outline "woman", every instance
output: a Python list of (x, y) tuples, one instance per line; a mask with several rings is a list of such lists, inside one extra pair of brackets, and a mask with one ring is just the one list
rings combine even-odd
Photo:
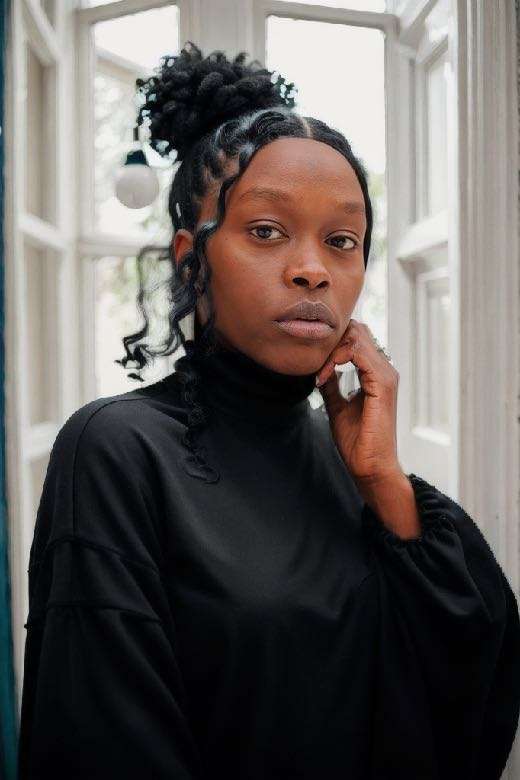
[[(460, 506), (422, 478), (402, 471), (396, 452), (397, 372), (364, 325), (350, 318), (362, 288), (370, 247), (372, 213), (365, 172), (344, 137), (318, 120), (293, 113), (292, 85), (238, 56), (230, 63), (221, 51), (206, 57), (189, 42), (177, 57), (164, 58), (159, 74), (139, 84), (144, 99), (138, 119), (149, 118), (152, 144), (164, 154), (175, 148), (182, 163), (173, 180), (169, 205), (174, 228), (171, 339), (160, 354), (186, 347), (170, 376), (145, 388), (93, 401), (75, 412), (61, 429), (52, 450), (32, 543), (20, 747), (20, 777), (269, 780), (368, 780), (498, 780), (513, 744), (520, 706), (520, 626), (515, 595), (479, 528)], [(348, 401), (340, 394), (334, 366), (352, 361), (362, 388)], [(144, 341), (146, 329), (125, 339), (126, 353), (142, 368), (154, 353)], [(195, 310), (195, 339), (185, 340), (178, 322)], [(318, 378), (326, 409), (311, 410), (308, 398)]]

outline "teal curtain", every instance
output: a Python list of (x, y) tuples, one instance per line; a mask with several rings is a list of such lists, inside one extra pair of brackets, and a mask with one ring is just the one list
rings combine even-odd
[(5, 177), (4, 164), (5, 158), (4, 135), (5, 66), (10, 0), (3, 0), (0, 4), (0, 186), (0, 779), (5, 780), (15, 780), (17, 759), (18, 727), (15, 700), (15, 692), (11, 614), (11, 594), (8, 549), (5, 453), (5, 345), (3, 335), (5, 331), (4, 286), (4, 194)]

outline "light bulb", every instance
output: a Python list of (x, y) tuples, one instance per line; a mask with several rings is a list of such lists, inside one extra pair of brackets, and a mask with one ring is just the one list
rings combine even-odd
[(155, 199), (159, 192), (159, 182), (156, 172), (149, 165), (139, 141), (134, 141), (133, 148), (127, 153), (125, 163), (117, 172), (114, 178), (116, 196), (120, 202), (128, 208), (139, 209), (150, 205)]
[(116, 173), (115, 180), (115, 193), (120, 202), (129, 208), (136, 209), (142, 208), (151, 204), (156, 198), (159, 192), (159, 182), (156, 172), (147, 165), (143, 164), (126, 164)]

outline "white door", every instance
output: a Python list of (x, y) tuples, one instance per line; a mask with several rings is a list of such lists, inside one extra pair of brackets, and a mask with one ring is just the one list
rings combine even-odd
[(454, 299), (451, 280), (458, 263), (453, 240), (456, 209), (456, 147), (453, 62), (456, 45), (451, 0), (439, 0), (426, 4), (407, 4), (408, 11), (400, 16), (397, 37), (389, 54), (388, 99), (389, 214), (388, 229), (389, 264), (388, 271), (388, 321), (389, 347), (400, 376), (398, 416), (398, 442), (400, 459), (405, 471), (417, 473), (450, 495), (457, 495), (456, 401), (457, 397), (457, 318), (453, 316)]

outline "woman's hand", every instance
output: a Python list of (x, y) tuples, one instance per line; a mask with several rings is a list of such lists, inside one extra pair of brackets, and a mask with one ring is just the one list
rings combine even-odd
[[(317, 380), (322, 380), (319, 389), (324, 399), (334, 441), (350, 473), (356, 481), (364, 483), (383, 483), (404, 474), (398, 461), (396, 432), (397, 412), (397, 396), (399, 375), (382, 351), (378, 350), (368, 326), (352, 318), (341, 339), (317, 374)], [(350, 395), (348, 401), (341, 395), (335, 365), (350, 362), (356, 367), (361, 387), (357, 392)]]

